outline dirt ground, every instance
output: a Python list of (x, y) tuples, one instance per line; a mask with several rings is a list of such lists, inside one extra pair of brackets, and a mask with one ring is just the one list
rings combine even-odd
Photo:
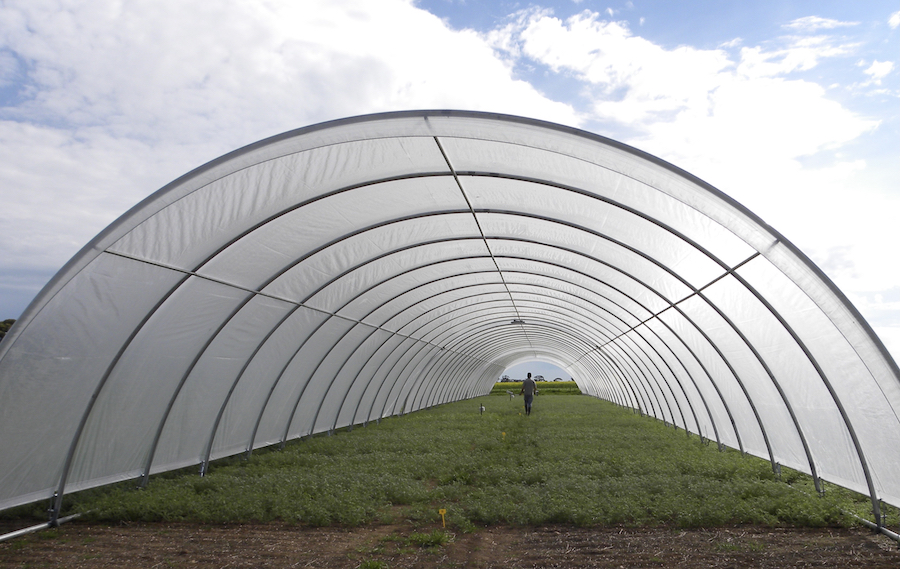
[[(891, 539), (866, 529), (829, 529), (742, 527), (693, 530), (658, 528), (606, 528), (592, 529), (555, 526), (532, 528), (487, 527), (472, 533), (450, 532), (454, 540), (440, 547), (420, 548), (407, 539), (413, 532), (428, 533), (436, 528), (415, 528), (407, 524), (370, 526), (350, 529), (330, 528), (307, 528), (277, 524), (253, 524), (214, 526), (191, 524), (132, 524), (109, 526), (77, 521), (0, 544), (0, 568), (40, 567), (93, 568), (115, 567), (220, 569), (277, 567), (348, 568), (414, 568), (460, 567), (551, 568), (562, 567), (607, 568), (692, 568), (703, 567), (726, 568), (851, 567), (900, 568), (900, 547)], [(21, 529), (21, 525), (0, 524), (0, 534)]]

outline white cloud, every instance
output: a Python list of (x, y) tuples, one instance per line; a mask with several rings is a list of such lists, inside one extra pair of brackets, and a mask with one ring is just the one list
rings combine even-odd
[(859, 22), (842, 22), (837, 20), (815, 16), (808, 16), (793, 20), (789, 23), (784, 25), (783, 27), (803, 32), (811, 32), (823, 29), (833, 29), (843, 27), (856, 26)]
[[(464, 108), (520, 114), (572, 125), (624, 125), (632, 135), (622, 140), (663, 157), (732, 194), (811, 254), (846, 291), (870, 291), (897, 285), (896, 269), (884, 261), (884, 249), (846, 244), (851, 234), (870, 244), (900, 243), (890, 212), (900, 209), (895, 198), (875, 198), (857, 182), (870, 166), (858, 159), (842, 158), (835, 152), (877, 126), (830, 99), (826, 90), (792, 74), (816, 68), (824, 59), (853, 55), (857, 47), (825, 33), (856, 24), (813, 17), (796, 20), (787, 26), (792, 36), (756, 46), (735, 39), (715, 49), (665, 48), (633, 33), (625, 22), (603, 21), (599, 14), (586, 11), (564, 21), (537, 7), (519, 13), (504, 27), (488, 32), (456, 31), (406, 0), (265, 0), (225, 0), (214, 4), (168, 0), (98, 0), (76, 4), (63, 0), (8, 0), (0, 5), (0, 79), (8, 90), (25, 76), (11, 106), (0, 108), (0, 260), (0, 266), (39, 270), (58, 266), (132, 204), (188, 170), (239, 146), (300, 126), (339, 117), (406, 108)], [(587, 97), (553, 101), (514, 73), (536, 62), (570, 79)], [(890, 61), (875, 61), (865, 70), (874, 82), (894, 70)], [(802, 164), (808, 156), (827, 156), (814, 168)], [(821, 221), (799, 225), (797, 212)], [(890, 16), (891, 27), (900, 26), (900, 11)]]
[(76, 126), (98, 124), (124, 129), (122, 134), (152, 139), (170, 136), (204, 138), (213, 127), (234, 137), (224, 143), (250, 142), (246, 124), (270, 134), (307, 122), (308, 117), (336, 117), (389, 108), (454, 104), (461, 107), (498, 109), (513, 106), (543, 107), (544, 114), (569, 123), (575, 119), (564, 105), (544, 99), (529, 84), (512, 80), (510, 73), (476, 34), (449, 30), (439, 19), (400, 0), (385, 0), (376, 6), (366, 2), (257, 2), (234, 0), (213, 7), (200, 3), (163, 0), (130, 5), (126, 10), (117, 2), (93, 2), (76, 11), (66, 11), (54, 3), (8, 3), (3, 15), (18, 18), (20, 26), (7, 28), (6, 43), (34, 66), (32, 77), (37, 92), (31, 104), (19, 109), (19, 117), (31, 120), (64, 120)]
[(891, 28), (897, 28), (900, 24), (900, 10), (891, 14), (889, 18), (889, 24)]
[(864, 72), (872, 78), (873, 83), (880, 84), (882, 79), (890, 73), (893, 69), (895, 63), (888, 61), (881, 62), (877, 61), (874, 61)]
[(436, 17), (402, 0), (362, 1), (313, 0), (308, 2), (232, 0), (212, 4), (174, 0), (124, 2), (96, 0), (73, 7), (66, 1), (9, 0), (0, 6), (0, 40), (7, 49), (0, 61), (0, 71), (12, 74), (21, 60), (28, 76), (20, 88), (21, 105), (0, 109), (0, 188), (0, 210), (5, 228), (0, 262), (58, 267), (109, 222), (145, 196), (185, 172), (232, 149), (293, 128), (338, 117), (409, 108), (461, 108), (521, 114), (576, 126), (581, 121), (570, 105), (547, 99), (528, 83), (517, 79), (482, 36), (470, 31), (453, 31)]
[(630, 123), (647, 120), (651, 117), (669, 116), (697, 99), (705, 100), (709, 91), (716, 86), (709, 80), (731, 64), (725, 52), (696, 50), (687, 46), (668, 51), (632, 33), (623, 23), (601, 21), (597, 14), (586, 12), (576, 15), (564, 22), (543, 11), (525, 14), (517, 23), (522, 53), (558, 71), (571, 70), (594, 88), (596, 103), (594, 110), (599, 116)]
[[(596, 13), (584, 12), (563, 21), (546, 11), (523, 12), (513, 27), (507, 27), (507, 43), (517, 43), (518, 53), (540, 62), (559, 72), (573, 72), (592, 88), (593, 108), (597, 118), (637, 126), (647, 131), (668, 126), (679, 132), (690, 132), (696, 140), (702, 132), (717, 140), (748, 137), (722, 136), (728, 133), (750, 134), (753, 141), (779, 127), (789, 133), (779, 141), (780, 147), (791, 146), (790, 157), (808, 154), (854, 138), (874, 124), (857, 118), (837, 104), (829, 102), (823, 89), (811, 83), (783, 78), (792, 72), (812, 69), (824, 58), (847, 54), (851, 47), (833, 42), (828, 37), (790, 38), (784, 48), (768, 50), (758, 47), (743, 47), (736, 62), (724, 50), (702, 50), (684, 46), (673, 49), (666, 49), (632, 33), (625, 23), (602, 21)], [(828, 121), (821, 121), (824, 112), (834, 113)]]
[(855, 46), (851, 44), (836, 43), (828, 36), (811, 36), (786, 38), (788, 43), (784, 48), (764, 51), (762, 47), (743, 48), (741, 55), (741, 72), (747, 75), (766, 76), (776, 76), (798, 71), (806, 71), (812, 69), (818, 65), (822, 59), (847, 55), (853, 52)]
[(0, 184), (11, 191), (0, 193), (0, 223), (9, 230), (0, 233), (0, 265), (35, 268), (58, 266), (93, 237), (102, 228), (165, 182), (199, 165), (188, 157), (197, 154), (197, 150), (186, 145), (168, 150), (151, 148), (141, 141), (111, 136), (94, 128), (69, 132), (58, 128), (0, 120)]
[[(540, 62), (556, 72), (574, 74), (590, 87), (588, 104), (597, 123), (622, 125), (634, 134), (624, 141), (665, 159), (722, 189), (780, 231), (814, 259), (846, 291), (866, 291), (897, 285), (896, 265), (883, 262), (888, 244), (900, 242), (900, 231), (892, 219), (900, 209), (898, 201), (862, 183), (868, 165), (863, 159), (843, 157), (838, 151), (878, 127), (879, 122), (855, 113), (829, 97), (827, 89), (797, 74), (815, 68), (825, 59), (852, 56), (857, 46), (826, 35), (783, 37), (761, 46), (743, 46), (735, 57), (722, 49), (706, 50), (683, 47), (669, 50), (633, 34), (626, 24), (601, 20), (598, 14), (584, 12), (564, 21), (545, 10), (520, 13), (514, 28), (508, 31), (508, 42), (517, 46), (519, 56)], [(848, 25), (820, 19), (802, 19), (793, 28), (803, 32)], [(870, 68), (873, 76), (886, 73), (886, 64)], [(879, 318), (874, 302), (865, 309), (871, 318)]]

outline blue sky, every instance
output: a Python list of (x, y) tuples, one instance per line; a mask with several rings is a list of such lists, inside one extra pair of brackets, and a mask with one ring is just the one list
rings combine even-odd
[(134, 204), (180, 175), (231, 150), (286, 130), (346, 116), (414, 108), (461, 108), (518, 114), (575, 126), (632, 144), (699, 176), (750, 208), (808, 254), (859, 308), (897, 358), (900, 353), (900, 266), (896, 263), (899, 226), (900, 80), (900, 12), (895, 1), (831, 2), (751, 1), (507, 2), (432, 0), (223, 0), (219, 2), (83, 0), (7, 0), (0, 5), (0, 287), (0, 318), (16, 318), (51, 276), (90, 239)]

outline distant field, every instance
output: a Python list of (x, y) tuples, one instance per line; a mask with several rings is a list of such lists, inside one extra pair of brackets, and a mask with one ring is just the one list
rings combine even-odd
[[(215, 462), (209, 474), (201, 479), (194, 468), (153, 477), (147, 489), (135, 492), (133, 482), (77, 494), (65, 500), (70, 510), (85, 512), (95, 521), (139, 521), (249, 522), (278, 520), (305, 525), (356, 525), (411, 520), (415, 523), (440, 523), (439, 509), (445, 509), (448, 527), (466, 531), (485, 524), (536, 525), (558, 523), (592, 526), (617, 524), (698, 527), (748, 523), (775, 525), (850, 525), (841, 508), (868, 515), (869, 502), (856, 494), (831, 486), (823, 497), (816, 496), (808, 477), (783, 468), (783, 481), (776, 480), (768, 462), (729, 450), (722, 452), (681, 431), (595, 398), (571, 395), (537, 396), (532, 416), (523, 416), (520, 397), (487, 396), (446, 405), (327, 436), (318, 436), (288, 444), (284, 450), (259, 451), (248, 462), (237, 458)], [(897, 525), (897, 510), (890, 508), (888, 525)], [(37, 504), (33, 513), (42, 518), (45, 504)]]
[[(536, 382), (536, 386), (538, 391), (538, 398), (542, 395), (577, 395), (582, 394), (575, 381), (550, 382)], [(496, 383), (491, 390), (490, 395), (508, 395), (507, 391), (511, 391), (515, 394), (519, 394), (523, 382), (505, 382), (503, 383)]]

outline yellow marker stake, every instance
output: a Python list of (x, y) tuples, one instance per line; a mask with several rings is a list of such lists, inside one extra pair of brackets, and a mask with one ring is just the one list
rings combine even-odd
[(442, 519), (442, 525), (445, 529), (446, 526), (444, 517), (446, 513), (446, 510), (444, 509), (439, 509), (439, 514), (441, 515)]
[(505, 440), (505, 436), (506, 434), (507, 433), (503, 432), (502, 433), (503, 440)]

